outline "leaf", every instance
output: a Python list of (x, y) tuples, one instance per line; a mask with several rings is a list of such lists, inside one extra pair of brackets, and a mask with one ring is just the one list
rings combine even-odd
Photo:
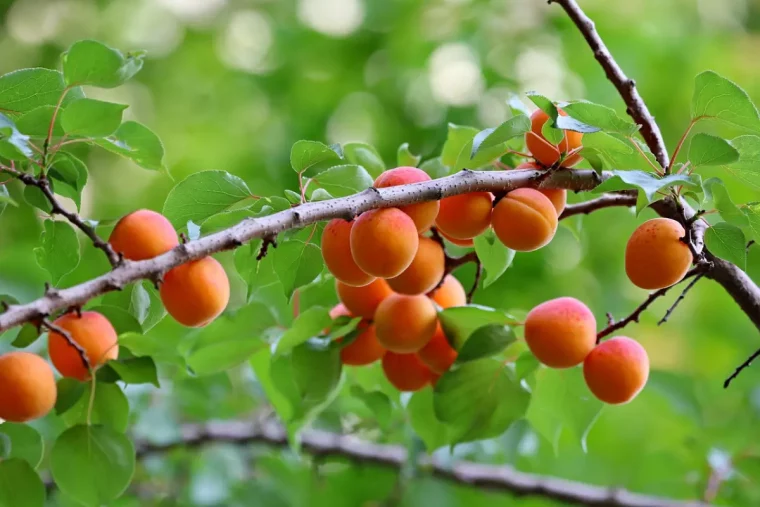
[(614, 169), (634, 169), (639, 167), (646, 162), (637, 158), (635, 163), (630, 162), (630, 158), (634, 152), (634, 148), (629, 144), (613, 136), (603, 132), (595, 133), (584, 135), (583, 140), (583, 147), (580, 153), (591, 162), (593, 167), (598, 170), (602, 168), (594, 158), (601, 157), (608, 167)]
[(724, 184), (719, 178), (711, 178), (703, 183), (703, 186), (711, 196), (715, 206), (724, 220), (734, 225), (741, 227), (750, 225), (748, 218), (732, 201)]
[(692, 177), (685, 175), (672, 174), (661, 178), (655, 174), (641, 171), (611, 171), (613, 175), (592, 191), (595, 193), (601, 193), (619, 190), (634, 189), (640, 190), (637, 205), (637, 211), (639, 212), (650, 203), (658, 199), (657, 192), (674, 186), (681, 185), (692, 189), (701, 190), (701, 186)]
[(471, 150), (471, 145), (468, 149), (468, 143), (471, 143), (478, 132), (475, 128), (467, 126), (460, 126), (449, 122), (447, 138), (443, 146), (441, 156), (441, 162), (447, 167), (454, 168), (460, 159), (460, 154), (463, 154), (465, 160), (469, 162)]
[(435, 157), (424, 162), (420, 165), (420, 169), (427, 173), (432, 179), (436, 179), (441, 178), (450, 174), (450, 168), (444, 165), (442, 161), (441, 157)]
[(513, 330), (509, 326), (498, 324), (489, 324), (475, 330), (464, 343), (459, 350), (456, 362), (460, 364), (489, 357), (503, 352), (507, 346), (516, 341), (516, 337)]
[(751, 185), (756, 189), (760, 189), (760, 137), (753, 135), (744, 135), (731, 140), (731, 145), (739, 152), (739, 160), (732, 164), (724, 167), (724, 169), (737, 178)]
[(474, 247), (478, 257), (486, 273), (483, 283), (483, 288), (487, 287), (500, 278), (511, 264), (515, 256), (515, 251), (508, 248), (499, 241), (491, 229), (486, 232), (474, 238)]
[[(292, 368), (289, 357), (282, 357), (274, 360), (269, 349), (265, 348), (260, 350), (251, 357), (250, 362), (256, 377), (266, 395), (267, 399), (272, 405), (280, 418), (284, 421), (290, 421), (295, 417), (296, 409), (300, 402), (296, 387), (292, 380)], [(290, 390), (284, 389), (281, 380), (290, 381)]]
[(25, 324), (21, 329), (16, 337), (12, 343), (12, 346), (18, 348), (25, 348), (32, 344), (39, 338), (40, 334), (39, 330), (36, 325), (30, 324)]
[(569, 130), (586, 134), (594, 133), (600, 131), (600, 128), (582, 122), (570, 116), (558, 115), (556, 122), (556, 128), (563, 130)]
[(44, 507), (46, 495), (45, 486), (39, 476), (28, 462), (18, 458), (14, 458), (0, 462), (0, 505), (11, 507)]
[(389, 397), (384, 393), (378, 390), (368, 391), (357, 385), (352, 385), (350, 391), (354, 397), (360, 398), (374, 415), (380, 425), (385, 428), (389, 426), (392, 416), (392, 406)]
[(143, 168), (153, 170), (159, 170), (163, 168), (164, 147), (158, 136), (151, 130), (143, 124), (133, 121), (126, 121), (111, 135), (105, 138), (95, 140), (95, 144), (107, 150), (130, 159)]
[(638, 126), (631, 122), (622, 118), (612, 109), (608, 107), (586, 101), (574, 101), (560, 105), (562, 109), (568, 116), (588, 125), (595, 127), (604, 131), (617, 133), (627, 137), (632, 135), (638, 130)]
[[(54, 105), (43, 105), (27, 112), (16, 119), (16, 125), (20, 132), (27, 135), (35, 137), (46, 137), (52, 120), (53, 114), (56, 109)], [(62, 136), (64, 133), (61, 123), (61, 115), (56, 115), (56, 119), (53, 131), (53, 136)]]
[(525, 115), (520, 114), (511, 118), (497, 127), (484, 130), (475, 135), (473, 141), (473, 146), (471, 154), (471, 160), (480, 152), (493, 147), (500, 147), (500, 152), (504, 149), (503, 145), (508, 141), (516, 137), (522, 136), (531, 129), (531, 124), (530, 119)]
[(397, 151), (397, 165), (400, 167), (417, 167), (422, 158), (420, 155), (416, 155), (412, 154), (409, 148), (409, 143), (404, 143), (400, 145)]
[(62, 378), (57, 381), (57, 397), (55, 407), (56, 414), (60, 415), (66, 412), (78, 402), (85, 392), (85, 384), (77, 380), (70, 378)]
[(323, 307), (311, 307), (296, 318), (289, 329), (283, 334), (277, 344), (276, 355), (283, 355), (289, 353), (295, 347), (305, 342), (309, 339), (320, 334), (320, 333), (331, 325), (332, 320), (329, 315), (329, 311)]
[[(373, 180), (387, 169), (380, 155), (374, 147), (366, 143), (354, 142), (343, 144), (343, 151), (346, 160), (352, 164), (362, 166), (368, 173)], [(331, 190), (327, 189), (331, 194), (336, 195)]]
[(434, 398), (432, 388), (425, 388), (414, 393), (407, 404), (406, 410), (408, 414), (412, 428), (423, 441), (429, 453), (445, 445), (449, 442), (448, 430), (447, 426), (437, 419), (435, 415), (433, 402)]
[(328, 192), (333, 197), (343, 197), (355, 194), (372, 186), (374, 182), (374, 180), (363, 166), (356, 165), (337, 165), (320, 173), (310, 180), (309, 188), (321, 188)]
[(81, 204), (81, 196), (88, 179), (88, 173), (87, 166), (79, 159), (70, 153), (59, 151), (54, 155), (48, 175), (54, 187), (56, 193), (72, 199), (79, 209)]
[(188, 221), (200, 223), (214, 215), (225, 211), (244, 200), (252, 198), (252, 194), (243, 180), (227, 172), (214, 170), (215, 171), (204, 171), (192, 174), (174, 186), (168, 195), (163, 208), (163, 213), (176, 228), (180, 229), (185, 227)]
[(745, 269), (746, 261), (746, 240), (743, 231), (738, 227), (725, 222), (720, 222), (708, 228), (705, 235), (705, 245), (711, 253), (736, 265), (741, 269)]
[(692, 119), (696, 120), (703, 117), (714, 118), (755, 131), (760, 131), (760, 117), (756, 108), (745, 91), (732, 82), (712, 71), (706, 71), (696, 76), (694, 94), (692, 99), (691, 112)]
[(74, 43), (67, 51), (62, 54), (63, 72), (67, 86), (80, 85), (89, 85), (104, 88), (113, 88), (122, 84), (139, 72), (143, 65), (144, 52), (129, 53), (125, 55), (119, 51), (94, 40), (82, 40)]
[(488, 324), (505, 324), (514, 320), (511, 316), (500, 310), (485, 307), (476, 305), (469, 305), (465, 306), (453, 307), (445, 309), (438, 314), (439, 320), (443, 328), (445, 334), (454, 348), (459, 350), (471, 334), (477, 329)]
[(291, 426), (291, 430), (308, 423), (331, 402), (338, 393), (342, 371), (342, 366), (339, 350), (330, 348), (322, 348), (315, 346), (309, 341), (294, 348), (291, 353), (291, 362), (293, 379), (301, 400), (293, 421), (296, 425)]
[(157, 370), (154, 360), (148, 356), (143, 356), (126, 359), (121, 359), (117, 361), (110, 361), (108, 364), (119, 376), (121, 380), (126, 384), (152, 384), (157, 387), (160, 387)]
[(301, 140), (296, 142), (291, 149), (290, 159), (292, 168), (298, 173), (303, 173), (308, 169), (316, 165), (326, 161), (339, 161), (341, 156), (325, 144), (314, 141)]
[(563, 140), (565, 133), (561, 130), (553, 126), (553, 122), (547, 120), (542, 126), (541, 130), (541, 134), (545, 140), (549, 142), (551, 145), (558, 146), (561, 141)]
[(749, 226), (755, 241), (760, 241), (760, 204), (754, 204), (756, 205), (749, 206), (745, 209), (745, 213), (748, 220)]
[(128, 427), (129, 417), (129, 403), (121, 388), (116, 383), (108, 383), (100, 381), (96, 383), (91, 415), (88, 420), (88, 415), (90, 404), (89, 396), (91, 384), (86, 387), (88, 394), (79, 398), (77, 402), (67, 411), (61, 415), (69, 427), (77, 424), (86, 424), (89, 419), (94, 423), (106, 426), (120, 433), (124, 433)]
[(692, 138), (689, 151), (688, 159), (694, 168), (702, 166), (716, 166), (733, 163), (739, 159), (739, 152), (727, 141), (719, 137), (703, 133), (698, 133)]
[(286, 295), (289, 299), (294, 290), (313, 281), (320, 273), (324, 266), (319, 247), (311, 243), (307, 243), (297, 240), (291, 240), (280, 244), (268, 255), (273, 255), (273, 266), (283, 286)]
[(91, 309), (105, 316), (113, 326), (119, 336), (120, 335), (131, 332), (138, 333), (138, 334), (142, 333), (142, 328), (138, 320), (126, 309), (115, 306), (101, 305)]
[[(7, 422), (0, 424), (0, 435), (5, 435), (10, 443), (10, 452), (4, 458), (16, 458), (21, 459), (30, 464), (32, 468), (36, 468), (41, 463), (43, 456), (43, 440), (41, 435), (37, 430), (26, 424), (22, 424)], [(2, 480), (0, 474), (0, 481)], [(3, 505), (1, 501), (0, 505)]]
[(551, 100), (544, 96), (532, 91), (525, 93), (529, 99), (540, 109), (548, 115), (553, 123), (556, 119), (558, 115), (557, 107)]
[(8, 191), (7, 186), (3, 185), (4, 186), (0, 186), (0, 216), (7, 206), (9, 204), (15, 207), (19, 206), (10, 196)]
[(255, 337), (252, 339), (246, 339), (226, 340), (221, 342), (208, 345), (193, 351), (187, 359), (188, 366), (198, 376), (210, 375), (216, 373), (226, 371), (246, 361), (263, 346), (261, 341)]
[(29, 143), (29, 136), (20, 133), (15, 124), (6, 116), (0, 113), (0, 157), (4, 157), (10, 160), (25, 160), (33, 156), (33, 153)]
[(135, 465), (135, 450), (129, 439), (124, 435), (104, 426), (87, 426), (79, 425), (69, 429), (59, 436), (53, 446), (50, 458), (51, 472), (58, 487), (68, 496), (89, 507), (95, 507), (109, 503), (117, 498), (125, 491), (133, 476)]
[(46, 220), (44, 224), (44, 230), (41, 240), (42, 245), (34, 249), (35, 257), (38, 264), (50, 274), (53, 285), (57, 285), (63, 276), (74, 270), (78, 266), (80, 258), (79, 243), (74, 229), (67, 223), (62, 221)]
[(519, 355), (515, 362), (515, 373), (518, 380), (522, 380), (535, 371), (541, 366), (538, 360), (529, 350)]
[(87, 98), (83, 98), (70, 103), (61, 113), (61, 124), (64, 131), (70, 135), (88, 137), (103, 137), (113, 134), (121, 125), (123, 111), (129, 106), (125, 105), (107, 102)]
[[(56, 106), (66, 86), (61, 73), (57, 71), (43, 68), (28, 68), (10, 72), (0, 77), (0, 110), (4, 110), (14, 114), (26, 113), (42, 106)], [(81, 89), (70, 90), (63, 102), (64, 106), (71, 100), (82, 96)]]

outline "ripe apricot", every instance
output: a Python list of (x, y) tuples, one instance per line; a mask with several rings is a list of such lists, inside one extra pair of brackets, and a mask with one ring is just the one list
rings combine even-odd
[(373, 319), (377, 308), (381, 302), (393, 294), (393, 292), (384, 279), (377, 279), (366, 286), (358, 287), (350, 286), (338, 280), (336, 282), (336, 288), (339, 299), (352, 314), (368, 319)]
[(392, 352), (387, 352), (382, 359), (382, 367), (385, 374), (390, 383), (400, 391), (406, 391), (408, 392), (417, 391), (425, 387), (432, 379), (432, 373), (419, 358), (416, 354), (400, 354)]
[(387, 280), (390, 287), (397, 293), (413, 295), (418, 294), (425, 294), (437, 286), (444, 274), (445, 264), (445, 255), (442, 246), (435, 240), (425, 237), (420, 237), (418, 250), (412, 262), (406, 270), (396, 277)]
[[(361, 320), (357, 326), (358, 336), (349, 344), (341, 349), (340, 354), (342, 363), (346, 365), (357, 366), (368, 365), (375, 362), (383, 356), (385, 351), (378, 341), (376, 335), (374, 325), (365, 320)], [(330, 313), (330, 317), (334, 319), (340, 316), (354, 317), (352, 313), (341, 303), (331, 309)], [(338, 341), (342, 341), (341, 337)]]
[(471, 239), (485, 231), (490, 225), (491, 219), (493, 196), (490, 192), (473, 192), (444, 198), (440, 202), (440, 210), (435, 221), (438, 230), (453, 238), (461, 240)]
[(628, 337), (620, 336), (610, 339), (598, 345), (589, 353), (584, 362), (583, 369), (584, 377), (591, 392), (600, 400), (609, 404), (622, 404), (631, 401), (643, 388), (647, 381), (649, 373), (649, 360), (645, 349), (636, 341)]
[[(384, 172), (379, 176), (374, 183), (375, 188), (383, 188), (420, 182), (429, 181), (431, 180), (430, 176), (422, 170), (414, 167), (399, 167)], [(439, 202), (435, 201), (428, 201), (409, 205), (398, 208), (411, 217), (419, 233), (426, 231), (433, 223), (439, 211)]]
[(463, 247), (474, 247), (474, 242), (472, 238), (463, 240), (454, 238), (449, 236), (442, 231), (439, 230), (438, 233), (444, 238), (450, 242), (458, 246)]
[(12, 422), (21, 423), (42, 417), (52, 410), (56, 402), (57, 392), (56, 384), (52, 369), (47, 362), (37, 355), (27, 352), (15, 351), (0, 355), (0, 419)]
[(178, 245), (177, 233), (171, 223), (162, 214), (146, 209), (141, 209), (125, 216), (118, 221), (110, 236), (109, 241), (115, 252), (120, 253), (127, 259), (138, 261), (152, 258), (167, 252)]
[(530, 188), (519, 188), (508, 193), (494, 208), (492, 216), (492, 227), (499, 240), (507, 247), (517, 251), (526, 252), (537, 250), (550, 242), (556, 232), (558, 224), (557, 213), (551, 201), (544, 195), (538, 191)]
[(339, 280), (349, 285), (356, 286), (365, 286), (376, 278), (362, 271), (353, 259), (350, 246), (350, 235), (353, 223), (342, 219), (334, 219), (327, 224), (322, 234), (321, 245), (322, 253), (325, 264), (330, 272)]
[(160, 286), (160, 293), (161, 299), (168, 313), (181, 324), (190, 327), (201, 327), (207, 325), (222, 313), (225, 309), (229, 300), (230, 292), (229, 280), (222, 265), (212, 257), (205, 257), (176, 267), (167, 272)]
[(393, 294), (382, 302), (377, 309), (374, 320), (377, 336), (381, 345), (388, 350), (398, 353), (410, 353), (417, 352), (429, 342), (435, 332), (437, 324), (437, 312), (430, 299), (423, 295), (409, 295)]
[(419, 358), (436, 374), (442, 374), (449, 369), (456, 359), (458, 354), (456, 350), (452, 348), (447, 339), (439, 323), (433, 336), (430, 340), (418, 353)]
[(693, 256), (687, 245), (679, 239), (685, 237), (685, 230), (681, 224), (674, 220), (666, 218), (656, 218), (647, 221), (640, 225), (633, 233), (626, 246), (625, 261), (626, 272), (630, 280), (637, 286), (644, 289), (653, 290), (668, 287), (680, 281), (687, 272), (693, 261)]
[(357, 218), (351, 230), (350, 237), (350, 248), (354, 260), (361, 270), (376, 277), (387, 278), (398, 276), (411, 264), (417, 251), (419, 243), (419, 237), (413, 221), (409, 216), (397, 208), (373, 209), (364, 213)]
[(596, 322), (593, 314), (586, 305), (574, 298), (568, 297), (562, 297), (547, 301), (533, 308), (526, 317), (524, 333), (526, 343), (533, 354), (541, 363), (554, 368), (567, 368), (580, 364), (594, 347), (596, 340)]
[[(539, 191), (547, 197), (551, 201), (555, 208), (558, 216), (561, 214), (566, 206), (567, 200), (567, 190), (563, 189), (539, 189)], [(515, 169), (527, 169), (540, 170), (544, 168), (533, 162), (527, 162), (517, 166)]]
[[(526, 146), (536, 160), (543, 165), (548, 167), (557, 162), (562, 154), (566, 154), (580, 147), (582, 143), (582, 133), (566, 130), (563, 138), (558, 145), (553, 145), (546, 140), (542, 133), (542, 129), (549, 117), (545, 112), (539, 109), (534, 112), (531, 116), (531, 130), (525, 134)], [(571, 167), (581, 159), (580, 155), (576, 154), (563, 161), (562, 165), (565, 167)], [(560, 109), (558, 111), (561, 116), (565, 116), (568, 114)]]
[[(118, 359), (118, 339), (116, 331), (106, 317), (99, 313), (90, 311), (81, 312), (81, 316), (74, 313), (65, 314), (54, 321), (54, 325), (67, 332), (73, 341), (79, 345), (85, 352), (91, 368), (95, 370), (108, 361)], [(58, 333), (51, 331), (49, 335), (48, 350), (51, 361), (61, 375), (84, 381), (90, 379), (90, 373), (83, 363), (80, 354), (75, 347), (69, 344), (65, 337)]]
[(428, 295), (431, 299), (443, 309), (458, 306), (463, 306), (467, 304), (467, 296), (463, 287), (457, 278), (448, 273), (444, 279), (442, 284)]

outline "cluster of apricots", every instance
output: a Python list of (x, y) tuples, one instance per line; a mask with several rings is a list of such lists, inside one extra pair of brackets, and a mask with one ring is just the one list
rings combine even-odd
[[(62, 376), (83, 381), (89, 380), (93, 372), (105, 363), (118, 357), (118, 334), (107, 318), (98, 312), (83, 311), (67, 313), (54, 320), (48, 339), (48, 354), (53, 365)], [(214, 258), (207, 257), (180, 265), (166, 273), (160, 286), (160, 297), (169, 314), (181, 324), (191, 327), (205, 326), (221, 314), (227, 306), (230, 290), (229, 281), (223, 268)], [(0, 355), (0, 419), (15, 422), (24, 422), (44, 416), (54, 407), (58, 395), (53, 370), (46, 361), (39, 356), (28, 352), (17, 351)], [(126, 259), (136, 261), (149, 259), (167, 252), (179, 244), (176, 232), (169, 221), (159, 213), (147, 210), (139, 210), (124, 217), (117, 223), (109, 240), (112, 248)], [(87, 358), (88, 369), (79, 351), (58, 330), (65, 332)]]

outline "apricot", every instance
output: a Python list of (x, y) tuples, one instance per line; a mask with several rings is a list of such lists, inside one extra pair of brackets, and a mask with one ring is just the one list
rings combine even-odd
[[(549, 198), (556, 210), (558, 217), (563, 212), (567, 202), (567, 190), (563, 189), (538, 189), (542, 194)], [(527, 162), (517, 166), (515, 169), (523, 169), (542, 170), (543, 168), (537, 164), (532, 162)]]
[(458, 306), (463, 306), (467, 304), (467, 295), (463, 287), (457, 278), (448, 273), (444, 279), (442, 284), (428, 295), (431, 299), (443, 309)]
[(356, 286), (367, 285), (376, 278), (362, 271), (353, 259), (350, 246), (350, 235), (353, 223), (342, 219), (333, 219), (326, 225), (322, 235), (321, 244), (322, 254), (326, 267), (337, 279), (349, 285)]
[(420, 359), (429, 367), (431, 371), (437, 374), (442, 374), (449, 369), (456, 359), (458, 354), (456, 350), (452, 348), (447, 339), (440, 324), (438, 324), (435, 333), (428, 343), (417, 353)]
[(408, 215), (396, 208), (386, 208), (367, 211), (357, 218), (350, 232), (350, 247), (353, 259), (361, 270), (376, 277), (389, 278), (400, 275), (412, 262), (417, 251), (419, 243), (419, 237), (413, 221)]
[(474, 242), (472, 238), (463, 240), (454, 238), (450, 236), (439, 230), (438, 232), (443, 238), (456, 245), (462, 247), (474, 247)]
[(556, 232), (558, 224), (558, 216), (553, 204), (549, 199), (539, 191), (529, 188), (519, 188), (508, 193), (494, 208), (492, 216), (492, 226), (496, 235), (504, 245), (516, 251), (527, 252), (537, 250), (550, 242)]
[[(352, 342), (341, 349), (340, 354), (342, 363), (346, 365), (355, 366), (362, 366), (371, 364), (378, 360), (384, 355), (385, 351), (377, 339), (375, 331), (375, 326), (363, 319), (357, 326), (358, 335)], [(344, 316), (353, 317), (353, 314), (341, 303), (331, 309), (330, 313), (330, 317), (334, 319), (340, 316)], [(341, 337), (338, 341), (342, 341)]]
[(430, 299), (423, 295), (409, 295), (393, 294), (380, 303), (377, 309), (374, 320), (378, 340), (382, 346), (388, 350), (398, 353), (410, 353), (417, 352), (429, 342), (435, 332), (437, 324), (437, 312)]
[(563, 297), (547, 301), (533, 308), (526, 317), (524, 333), (526, 343), (533, 354), (539, 361), (547, 366), (555, 368), (568, 368), (580, 364), (594, 347), (596, 342), (596, 322), (593, 314), (586, 305), (574, 298), (568, 297)]
[(42, 417), (51, 411), (55, 404), (57, 395), (57, 390), (53, 371), (47, 362), (37, 355), (27, 352), (15, 351), (0, 355), (0, 419), (12, 422), (21, 423)]
[(336, 289), (339, 299), (352, 314), (368, 319), (373, 319), (376, 311), (381, 302), (393, 294), (393, 292), (385, 280), (381, 279), (377, 279), (366, 286), (358, 287), (350, 286), (336, 279)]
[[(117, 333), (106, 317), (99, 313), (90, 311), (81, 312), (81, 316), (75, 313), (68, 313), (55, 320), (53, 324), (67, 332), (72, 340), (84, 350), (90, 366), (93, 371), (108, 361), (117, 359), (119, 350)], [(48, 342), (48, 350), (51, 361), (61, 375), (84, 381), (90, 379), (90, 371), (85, 367), (78, 350), (67, 341), (65, 337), (58, 333), (50, 331)]]
[[(374, 185), (377, 188), (383, 188), (420, 182), (429, 181), (431, 180), (430, 176), (422, 170), (414, 167), (399, 167), (384, 172), (375, 180)], [(439, 211), (439, 201), (429, 201), (400, 207), (399, 209), (412, 218), (419, 234), (428, 230), (433, 223)]]
[(387, 279), (388, 284), (395, 292), (409, 295), (424, 294), (436, 287), (444, 275), (445, 265), (445, 255), (442, 246), (436, 241), (427, 237), (420, 237), (418, 250), (412, 262), (406, 270), (396, 277)]
[(471, 239), (482, 233), (490, 226), (493, 200), (493, 195), (489, 192), (473, 192), (444, 198), (440, 202), (440, 210), (435, 221), (437, 229), (450, 237), (461, 240)]
[(636, 341), (628, 337), (621, 336), (610, 339), (598, 345), (589, 353), (584, 362), (583, 367), (584, 378), (591, 392), (600, 400), (609, 404), (622, 404), (631, 401), (643, 388), (647, 381), (649, 373), (649, 360), (645, 349)]
[[(562, 154), (566, 154), (580, 147), (582, 143), (582, 133), (566, 130), (563, 138), (558, 145), (553, 145), (546, 140), (542, 133), (542, 129), (549, 117), (545, 112), (539, 109), (534, 112), (531, 116), (531, 130), (525, 134), (525, 139), (527, 148), (538, 162), (547, 167), (551, 166), (559, 160)], [(576, 154), (563, 161), (562, 165), (565, 167), (571, 167), (580, 161), (580, 155)], [(561, 116), (565, 116), (568, 114), (560, 109), (558, 111)]]
[(636, 229), (627, 243), (625, 255), (625, 262), (626, 272), (630, 280), (637, 286), (644, 289), (655, 290), (671, 286), (683, 279), (693, 261), (693, 256), (687, 245), (679, 239), (686, 235), (684, 227), (676, 221), (668, 218), (655, 218), (645, 222)]
[(230, 286), (228, 277), (222, 265), (212, 257), (205, 257), (176, 267), (167, 272), (160, 286), (160, 297), (168, 313), (181, 324), (190, 327), (201, 327), (207, 325), (224, 311), (228, 303), (230, 295)]
[(400, 391), (406, 391), (408, 392), (417, 391), (425, 387), (432, 379), (432, 373), (419, 358), (416, 354), (400, 354), (392, 352), (387, 352), (382, 359), (382, 367), (386, 377), (392, 385)]
[(141, 209), (125, 216), (118, 221), (108, 240), (115, 252), (120, 253), (127, 259), (137, 261), (152, 258), (167, 252), (179, 244), (176, 231), (170, 222), (162, 214), (146, 209)]

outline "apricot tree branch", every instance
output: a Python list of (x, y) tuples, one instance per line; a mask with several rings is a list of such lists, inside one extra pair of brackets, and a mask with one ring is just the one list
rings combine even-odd
[(637, 195), (637, 191), (621, 191), (623, 192), (605, 194), (600, 197), (579, 203), (566, 206), (559, 218), (560, 220), (565, 219), (578, 214), (589, 214), (595, 211), (603, 208), (620, 206), (625, 207), (631, 207), (636, 205)]
[(466, 296), (466, 300), (468, 304), (472, 303), (473, 298), (476, 291), (479, 285), (483, 270), (483, 265), (479, 258), (476, 257), (476, 270), (472, 287), (468, 292)]
[(745, 368), (749, 367), (752, 363), (760, 354), (760, 349), (758, 349), (746, 360), (740, 365), (736, 369), (724, 382), (724, 388), (728, 388), (730, 384)]
[(665, 314), (660, 321), (657, 322), (658, 326), (666, 322), (669, 318), (678, 305), (685, 299), (686, 295), (696, 284), (705, 274), (705, 272), (701, 270), (694, 278), (683, 290), (676, 300), (674, 302), (668, 309)]

